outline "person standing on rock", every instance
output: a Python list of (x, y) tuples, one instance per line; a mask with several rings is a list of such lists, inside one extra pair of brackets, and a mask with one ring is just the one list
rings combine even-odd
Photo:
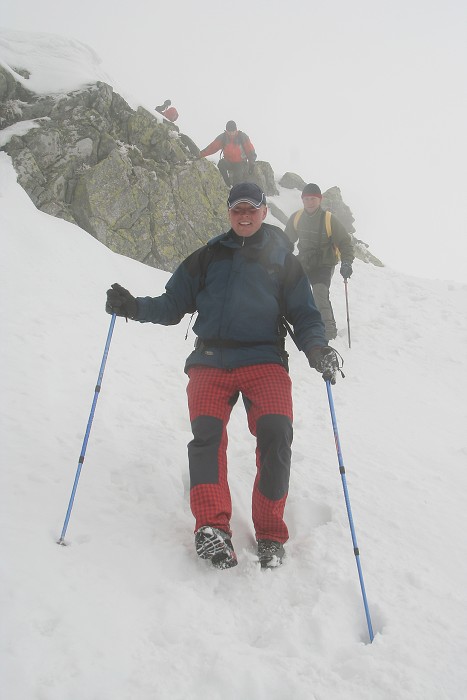
[(354, 255), (351, 237), (339, 220), (321, 207), (322, 197), (321, 190), (317, 184), (311, 183), (305, 186), (302, 192), (303, 209), (294, 212), (287, 222), (285, 233), (292, 243), (298, 242), (298, 256), (312, 287), (315, 302), (321, 314), (325, 327), (326, 340), (331, 340), (337, 337), (337, 329), (330, 298), (330, 285), (337, 263), (341, 260), (340, 273), (346, 281), (352, 274), (352, 266)]
[(231, 187), (246, 180), (254, 171), (254, 166), (257, 156), (254, 147), (247, 134), (238, 130), (235, 122), (231, 120), (226, 123), (226, 128), (224, 132), (217, 136), (215, 140), (200, 152), (199, 157), (202, 158), (215, 153), (221, 149), (221, 157), (218, 164), (218, 168), (227, 186)]
[(291, 383), (284, 344), (283, 317), (293, 325), (296, 343), (305, 353), (311, 366), (333, 384), (338, 367), (337, 354), (327, 344), (320, 315), (314, 303), (310, 286), (291, 244), (278, 227), (264, 223), (267, 212), (266, 195), (255, 183), (240, 183), (231, 189), (227, 204), (231, 228), (210, 241), (183, 261), (166, 284), (165, 293), (157, 297), (136, 297), (118, 284), (113, 284), (107, 293), (106, 312), (138, 321), (169, 325), (178, 324), (185, 314), (199, 313), (193, 328), (198, 337), (193, 351), (186, 360), (185, 370), (189, 378), (187, 393), (193, 439), (188, 446), (191, 509), (195, 519), (195, 546), (198, 556), (221, 570), (237, 565), (237, 557), (232, 544), (230, 524), (232, 509), (227, 472), (227, 427), (232, 409), (241, 393), (246, 410), (250, 432), (256, 437), (256, 477), (253, 488), (252, 511), (259, 563), (264, 569), (281, 565), (288, 534), (284, 513), (288, 493), (293, 432)]
[(167, 99), (164, 104), (156, 107), (155, 110), (160, 113), (163, 117), (173, 123), (177, 120), (179, 115), (177, 109), (172, 105), (171, 100)]

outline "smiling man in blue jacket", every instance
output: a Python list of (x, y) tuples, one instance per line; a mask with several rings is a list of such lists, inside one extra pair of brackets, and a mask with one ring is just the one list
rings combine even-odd
[(292, 393), (284, 342), (284, 319), (292, 325), (296, 343), (305, 353), (311, 366), (334, 383), (338, 365), (336, 353), (328, 347), (320, 314), (315, 305), (308, 280), (288, 240), (278, 227), (264, 223), (267, 209), (265, 194), (254, 183), (241, 183), (232, 188), (227, 203), (231, 228), (192, 254), (181, 263), (167, 283), (165, 293), (157, 297), (134, 297), (117, 283), (107, 291), (106, 311), (138, 321), (168, 325), (177, 324), (188, 313), (199, 312), (193, 329), (197, 337), (195, 348), (186, 360), (185, 371), (189, 378), (187, 393), (193, 439), (188, 446), (190, 477), (190, 502), (195, 521), (195, 546), (198, 556), (221, 570), (237, 565), (230, 526), (232, 507), (227, 475), (227, 426), (232, 409), (241, 393), (247, 413), (249, 430), (257, 439), (255, 478), (252, 499), (252, 515), (261, 566), (265, 568), (281, 565), (288, 533), (283, 514), (288, 493), (293, 433)]

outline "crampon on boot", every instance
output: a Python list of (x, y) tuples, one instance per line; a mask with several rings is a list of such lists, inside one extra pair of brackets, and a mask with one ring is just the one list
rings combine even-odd
[(196, 531), (195, 536), (195, 546), (198, 556), (203, 559), (210, 560), (212, 565), (216, 568), (221, 569), (226, 569), (237, 565), (237, 558), (229, 535), (223, 531), (211, 526), (203, 526)]

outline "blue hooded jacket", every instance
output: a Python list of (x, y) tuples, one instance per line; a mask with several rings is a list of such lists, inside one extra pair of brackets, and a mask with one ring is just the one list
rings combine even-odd
[(259, 231), (249, 237), (240, 237), (231, 230), (214, 238), (180, 264), (166, 285), (166, 292), (157, 298), (137, 297), (138, 310), (135, 320), (168, 325), (178, 324), (185, 314), (199, 312), (193, 330), (198, 337), (194, 351), (187, 358), (185, 372), (190, 366), (199, 365), (228, 369), (255, 364), (276, 363), (287, 367), (287, 355), (284, 351), (280, 320), (282, 316), (293, 326), (297, 346), (306, 353), (314, 346), (326, 346), (323, 321), (315, 305), (308, 280), (296, 256), (292, 252), (293, 246), (278, 227), (263, 223)]

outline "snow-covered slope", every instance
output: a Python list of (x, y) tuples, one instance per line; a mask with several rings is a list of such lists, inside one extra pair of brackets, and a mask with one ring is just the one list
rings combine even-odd
[(27, 69), (30, 74), (28, 79), (14, 71), (14, 78), (28, 89), (39, 94), (51, 94), (71, 91), (89, 83), (93, 83), (99, 80), (108, 81), (109, 77), (101, 70), (101, 60), (94, 50), (82, 42), (66, 38), (61, 38), (54, 34), (41, 33), (31, 34), (23, 32), (2, 29), (0, 35), (0, 56), (3, 66), (9, 70)]
[[(14, 79), (30, 91), (42, 95), (66, 93), (100, 81), (108, 83), (135, 109), (140, 105), (151, 111), (156, 119), (162, 120), (159, 114), (153, 111), (153, 106), (142, 100), (135, 97), (126, 87), (119, 84), (103, 70), (101, 58), (93, 49), (81, 41), (43, 32), (33, 33), (4, 29), (0, 27), (0, 65), (13, 75)], [(22, 74), (25, 70), (28, 74), (27, 78)]]
[(335, 344), (344, 357), (346, 378), (338, 382), (333, 392), (365, 582), (376, 636), (370, 646), (357, 577), (324, 383), (289, 342), (295, 406), (295, 434), (292, 476), (287, 518), (291, 533), (285, 566), (275, 571), (259, 571), (255, 563), (249, 497), (254, 476), (254, 446), (241, 405), (235, 407), (230, 426), (229, 461), (234, 508), (233, 531), (240, 566), (221, 573), (195, 558), (190, 510), (185, 446), (191, 436), (186, 407), (184, 361), (194, 339), (184, 340), (188, 319), (172, 329), (117, 320), (67, 538), (69, 547), (57, 546), (71, 490), (110, 321), (104, 310), (106, 288), (116, 280), (137, 294), (160, 294), (169, 275), (114, 254), (80, 229), (36, 210), (16, 181), (8, 156), (0, 154), (2, 456), (1, 499), (1, 690), (9, 700), (182, 700), (284, 700), (459, 700), (467, 683), (466, 492), (466, 286), (417, 279), (357, 262), (349, 285), (352, 349), (346, 346), (344, 288), (337, 276), (331, 290), (341, 333)]

